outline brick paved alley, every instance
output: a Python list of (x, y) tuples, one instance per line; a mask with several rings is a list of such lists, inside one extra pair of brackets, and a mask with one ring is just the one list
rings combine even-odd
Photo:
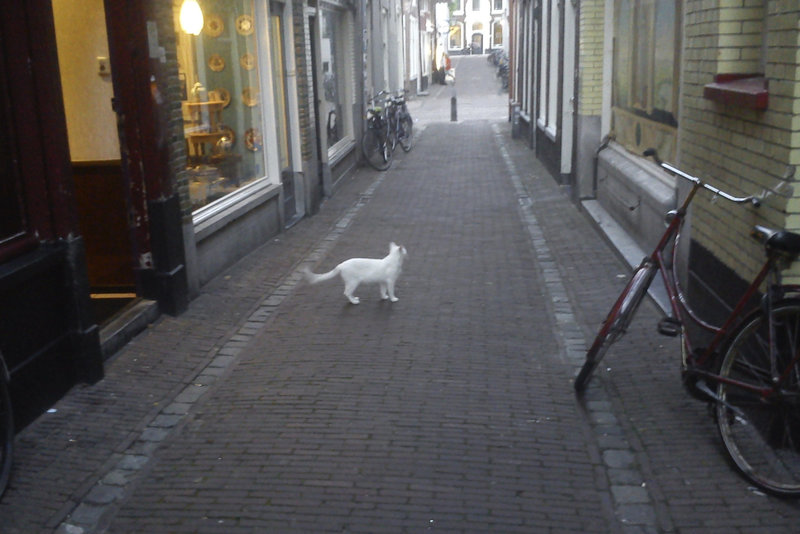
[[(416, 146), (384, 173), (363, 169), (347, 180), (317, 216), (301, 222), (212, 281), (181, 317), (163, 317), (109, 361), (106, 378), (94, 386), (77, 388), (18, 436), (13, 481), (0, 506), (0, 533), (199, 532), (598, 532), (795, 532), (800, 513), (796, 505), (757, 493), (728, 466), (706, 408), (684, 395), (678, 379), (674, 340), (654, 336), (657, 307), (646, 301), (629, 334), (613, 349), (584, 401), (574, 398), (571, 382), (585, 347), (629, 270), (522, 143), (512, 140), (497, 82), (483, 57), (456, 58), (457, 84), (484, 68), (484, 86), (459, 89), (459, 121), (429, 120), (449, 104), (449, 87), (435, 87), (411, 106), (419, 126)], [(348, 304), (339, 280), (308, 286), (299, 273), (305, 265), (320, 273), (353, 256), (384, 256), (391, 240), (407, 246), (408, 254), (394, 304), (380, 301), (376, 287), (360, 287), (360, 305)], [(475, 104), (481, 90), (486, 97), (483, 113)]]
[[(529, 240), (517, 214), (517, 202), (498, 166), (497, 148), (488, 122), (467, 125), (438, 124), (427, 127), (416, 149), (391, 171), (316, 267), (325, 271), (347, 257), (384, 254), (391, 239), (404, 244), (410, 253), (398, 289), (399, 303), (380, 302), (376, 288), (360, 288), (361, 304), (353, 307), (344, 298), (340, 281), (317, 286), (299, 284), (241, 354), (227, 376), (194, 413), (178, 435), (156, 454), (151, 470), (113, 522), (111, 532), (167, 528), (181, 531), (253, 529), (276, 531), (402, 532), (428, 529), (490, 531), (606, 531), (608, 527), (586, 429), (568, 386), (571, 369), (562, 362)], [(450, 140), (455, 148), (442, 158), (437, 138)]]

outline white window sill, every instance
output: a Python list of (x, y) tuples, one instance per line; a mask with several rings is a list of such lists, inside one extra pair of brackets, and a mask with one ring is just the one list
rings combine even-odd
[(231, 222), (241, 217), (279, 194), (281, 186), (266, 178), (262, 178), (210, 204), (199, 209), (193, 213), (193, 221), (196, 240), (199, 242), (218, 231)]

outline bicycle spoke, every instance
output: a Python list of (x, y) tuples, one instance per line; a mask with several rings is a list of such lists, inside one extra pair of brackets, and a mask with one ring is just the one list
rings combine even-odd
[(734, 369), (735, 372), (731, 374), (731, 378), (740, 380), (752, 383), (754, 380), (759, 386), (766, 387), (771, 384), (771, 373), (766, 362), (761, 364), (745, 359), (744, 356), (735, 362)]

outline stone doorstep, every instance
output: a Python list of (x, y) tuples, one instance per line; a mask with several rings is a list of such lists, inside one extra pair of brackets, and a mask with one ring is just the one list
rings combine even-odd
[[(600, 231), (606, 240), (623, 260), (634, 270), (644, 257), (648, 255), (613, 218), (600, 204), (597, 200), (585, 200), (580, 203), (582, 208), (588, 215)], [(667, 292), (661, 277), (657, 275), (653, 281), (648, 291), (649, 295), (662, 311), (668, 315), (671, 311)]]

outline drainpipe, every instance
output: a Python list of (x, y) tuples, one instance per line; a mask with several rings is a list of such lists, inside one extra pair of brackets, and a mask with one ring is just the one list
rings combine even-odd
[(601, 151), (608, 147), (609, 144), (612, 139), (612, 134), (608, 134), (602, 139), (601, 143), (594, 153), (593, 162), (592, 189), (592, 194), (589, 198), (593, 199), (597, 199), (598, 166), (599, 162), (599, 156)]

